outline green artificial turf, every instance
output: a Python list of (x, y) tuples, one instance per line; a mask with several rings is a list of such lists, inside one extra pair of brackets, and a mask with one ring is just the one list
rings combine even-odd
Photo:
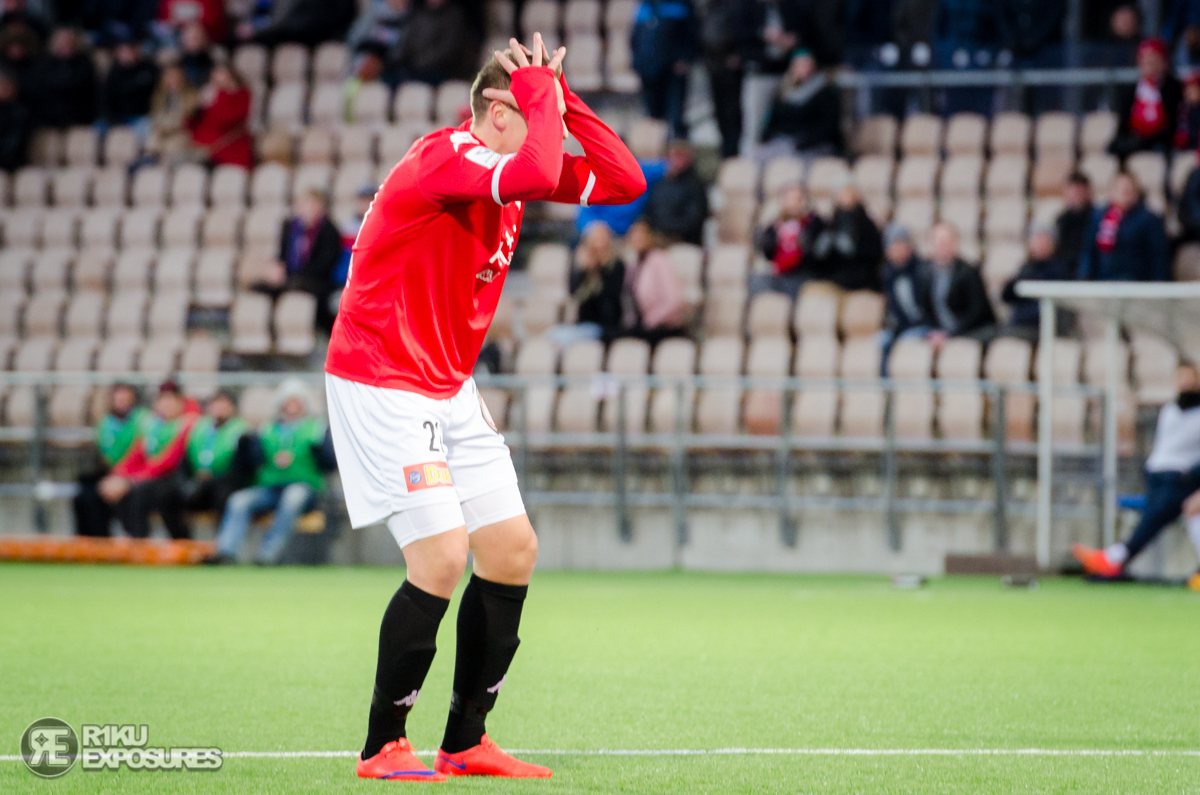
[[(452, 781), (441, 789), (477, 792), (814, 793), (1200, 792), (1200, 756), (1175, 753), (1200, 750), (1200, 596), (1178, 589), (1044, 581), (1038, 590), (1006, 590), (996, 579), (937, 579), (921, 590), (896, 590), (883, 578), (683, 574), (538, 573), (525, 609), (521, 647), (488, 731), (504, 747), (530, 749), (1022, 749), (1171, 751), (1157, 756), (800, 755), (527, 756), (556, 769), (551, 782)], [(19, 736), (28, 722), (48, 714), (79, 723), (147, 723), (151, 746), (219, 746), (226, 751), (350, 751), (361, 746), (372, 682), (379, 617), (404, 573), (396, 569), (151, 569), (92, 566), (1, 565), (0, 570), (0, 754), (17, 754)], [(218, 773), (71, 772), (58, 781), (39, 781), (18, 761), (0, 761), (0, 792), (364, 792), (418, 786), (356, 780), (351, 759), (230, 759)], [(453, 663), (453, 611), (443, 623), (439, 654), (408, 726), (417, 748), (435, 748), (440, 739)]]

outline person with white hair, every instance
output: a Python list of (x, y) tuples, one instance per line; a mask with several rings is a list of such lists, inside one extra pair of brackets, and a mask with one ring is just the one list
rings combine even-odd
[(235, 562), (251, 523), (256, 516), (274, 511), (274, 518), (256, 556), (256, 563), (269, 566), (279, 562), (299, 517), (313, 508), (324, 486), (324, 474), (336, 467), (328, 424), (313, 412), (311, 395), (302, 382), (290, 378), (277, 389), (274, 417), (260, 427), (250, 455), (255, 464), (254, 484), (229, 496), (217, 539), (217, 552), (205, 562), (216, 564), (230, 564)]

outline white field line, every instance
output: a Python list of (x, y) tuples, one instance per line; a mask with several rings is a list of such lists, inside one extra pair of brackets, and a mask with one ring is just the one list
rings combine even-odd
[[(1172, 749), (1154, 750), (1132, 749), (968, 749), (936, 748), (914, 749), (834, 748), (719, 748), (715, 749), (511, 749), (511, 753), (532, 756), (646, 756), (651, 757), (674, 756), (748, 756), (768, 755), (799, 756), (855, 756), (878, 757), (882, 756), (949, 757), (1006, 756), (1027, 757), (1200, 757), (1200, 750)], [(352, 758), (358, 756), (358, 751), (243, 751), (222, 753), (224, 758), (271, 759), (316, 758)], [(0, 761), (14, 762), (22, 760), (19, 755), (0, 755)], [(431, 749), (417, 752), (420, 756), (433, 756), (436, 752)]]

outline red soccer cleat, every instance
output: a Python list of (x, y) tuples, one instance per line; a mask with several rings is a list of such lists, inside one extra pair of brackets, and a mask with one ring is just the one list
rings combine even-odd
[(1115, 578), (1121, 575), (1122, 566), (1110, 561), (1103, 550), (1090, 548), (1078, 543), (1072, 545), (1072, 552), (1074, 556), (1082, 565), (1086, 573), (1106, 578)]
[(365, 760), (360, 757), (357, 762), (357, 777), (402, 781), (445, 782), (446, 776), (429, 769), (413, 752), (411, 746), (405, 737), (398, 740), (387, 743), (380, 752), (369, 759)]
[(520, 761), (506, 753), (493, 743), (485, 733), (480, 744), (459, 753), (449, 754), (439, 749), (434, 764), (434, 770), (447, 776), (488, 776), (508, 778), (549, 778), (553, 774), (549, 768)]

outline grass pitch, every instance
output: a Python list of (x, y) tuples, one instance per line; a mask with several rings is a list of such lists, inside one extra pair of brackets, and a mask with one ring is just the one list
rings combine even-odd
[[(864, 754), (526, 755), (555, 769), (550, 782), (451, 781), (441, 790), (516, 793), (823, 793), (1200, 792), (1200, 596), (1179, 590), (1050, 580), (1034, 591), (1005, 590), (995, 579), (941, 579), (918, 591), (896, 591), (883, 578), (545, 572), (535, 576), (522, 627), (523, 642), (488, 731), (507, 748), (558, 750), (860, 749)], [(143, 569), (118, 567), (2, 565), (0, 580), (0, 754), (17, 754), (19, 736), (30, 720), (53, 715), (72, 723), (149, 723), (151, 746), (219, 746), (227, 752), (340, 751), (361, 748), (372, 682), (379, 617), (404, 573), (396, 569)], [(0, 760), (0, 792), (366, 792), (425, 786), (358, 781), (350, 758), (229, 758), (217, 773), (71, 773), (55, 781), (38, 780), (13, 759)], [(441, 738), (453, 662), (453, 604), (440, 634), (440, 651), (408, 727), (415, 747), (434, 749)], [(878, 754), (913, 749), (1054, 750), (1062, 755)], [(1084, 755), (1096, 751), (1165, 751), (1161, 754)]]

